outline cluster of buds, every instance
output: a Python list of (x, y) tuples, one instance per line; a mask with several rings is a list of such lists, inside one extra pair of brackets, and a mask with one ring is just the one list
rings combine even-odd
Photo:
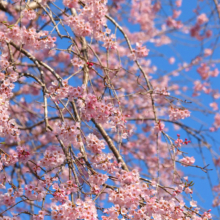
[(176, 141), (175, 142), (175, 143), (177, 147), (181, 147), (181, 145), (186, 145), (192, 142), (189, 140), (188, 142), (188, 138), (187, 140), (186, 138), (184, 142), (181, 138), (180, 140), (180, 136), (178, 133), (177, 136), (178, 137)]
[(91, 68), (93, 67), (91, 66), (95, 65), (91, 62), (87, 62), (88, 67)]

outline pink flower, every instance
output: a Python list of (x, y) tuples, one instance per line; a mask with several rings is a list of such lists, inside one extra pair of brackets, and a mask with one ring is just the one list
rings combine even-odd
[(71, 61), (71, 62), (73, 66), (78, 68), (83, 67), (84, 63), (81, 59), (77, 58), (73, 58)]
[(31, 156), (30, 151), (24, 148), (25, 147), (18, 146), (17, 149), (18, 157), (19, 161), (23, 162), (24, 163), (25, 163), (29, 160)]
[(217, 111), (218, 109), (218, 104), (215, 102), (211, 103), (210, 102), (210, 107), (212, 107), (214, 111)]
[(206, 48), (204, 51), (204, 56), (209, 56), (213, 53), (212, 49)]
[(178, 135), (177, 141), (176, 139), (175, 143), (177, 147), (181, 147), (182, 145), (186, 145), (192, 141), (188, 141), (186, 138), (184, 142), (181, 138), (180, 140), (180, 136), (178, 133), (177, 137)]
[(197, 202), (193, 200), (191, 202), (190, 200), (190, 205), (193, 207), (197, 207)]
[[(168, 17), (166, 21), (167, 26), (173, 28), (179, 29), (182, 28), (183, 25), (182, 25), (181, 21), (177, 21), (173, 19), (175, 18), (171, 17)], [(176, 13), (177, 14), (173, 16), (175, 16), (179, 15)]]
[(186, 187), (184, 191), (185, 191), (186, 194), (192, 194), (193, 193), (192, 189), (191, 189), (188, 187)]
[(117, 48), (116, 37), (114, 34), (109, 35), (111, 36), (104, 36), (103, 39), (103, 43), (104, 41), (103, 48), (104, 46), (107, 50), (110, 49), (115, 49)]
[(193, 157), (185, 157), (179, 161), (181, 162), (183, 166), (189, 166), (195, 163), (195, 158)]
[(220, 126), (220, 114), (218, 113), (217, 112), (214, 118), (215, 119), (214, 124), (218, 129)]
[(209, 66), (208, 67), (206, 63), (202, 63), (198, 69), (197, 67), (197, 72), (199, 73), (203, 80), (207, 79), (209, 76), (210, 67)]
[(27, 185), (26, 185), (24, 189), (25, 189), (25, 196), (27, 196), (30, 200), (34, 200), (41, 201), (46, 195), (46, 191), (43, 190), (43, 187), (39, 186), (41, 185), (36, 186), (35, 184), (29, 184)]
[(139, 59), (139, 57), (144, 57), (148, 56), (149, 53), (149, 49), (146, 49), (143, 45), (142, 47), (140, 43), (136, 43), (136, 49), (135, 53), (136, 51), (136, 55)]
[(182, 3), (182, 0), (176, 0), (175, 4), (176, 4), (177, 7), (181, 7)]
[(79, 4), (77, 0), (63, 0), (63, 4), (67, 7), (72, 8), (78, 8), (79, 6)]
[(190, 116), (190, 113), (187, 109), (175, 108), (171, 106), (169, 110), (169, 114), (170, 120), (175, 120), (173, 121), (186, 118)]
[(77, 140), (77, 135), (81, 134), (80, 133), (79, 127), (79, 123), (75, 123), (71, 121), (67, 120), (65, 120), (65, 121), (61, 123), (57, 123), (55, 128), (54, 133), (58, 135), (65, 144), (66, 145), (70, 144), (74, 144), (77, 148), (79, 146), (79, 142)]
[(155, 127), (154, 128), (155, 132), (160, 132), (164, 130), (165, 124), (163, 122), (159, 121), (157, 122), (159, 123), (155, 123)]
[(136, 43), (136, 49), (133, 49), (131, 54), (128, 56), (131, 57), (132, 60), (136, 60), (138, 58), (144, 57), (148, 56), (149, 52), (149, 49), (145, 49), (147, 48), (143, 46), (139, 43)]
[(173, 10), (173, 16), (171, 16), (175, 19), (179, 17), (181, 13), (181, 10), (177, 11), (178, 10)]
[(87, 138), (87, 149), (91, 151), (96, 154), (101, 153), (104, 148), (105, 148), (105, 146), (104, 142), (100, 140), (93, 134), (89, 134)]
[(30, 9), (25, 9), (23, 12), (24, 17), (28, 19), (29, 20), (34, 20), (36, 18), (36, 14), (34, 10)]
[(208, 22), (209, 19), (207, 18), (206, 14), (202, 13), (204, 14), (199, 15), (197, 18), (197, 24), (200, 25), (204, 24), (204, 23)]
[(174, 56), (173, 58), (172, 56), (170, 59), (169, 57), (169, 62), (170, 64), (174, 64), (175, 60)]
[(50, 146), (44, 153), (44, 157), (40, 160), (39, 164), (44, 167), (50, 168), (60, 165), (64, 162), (65, 158), (65, 156), (62, 150), (57, 147), (53, 146)]

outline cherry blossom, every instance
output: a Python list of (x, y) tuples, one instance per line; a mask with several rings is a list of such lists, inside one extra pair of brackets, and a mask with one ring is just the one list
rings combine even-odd
[[(209, 167), (202, 165), (199, 156), (218, 171), (220, 164), (217, 138), (220, 126), (219, 100), (220, 96), (218, 85), (219, 72), (217, 20), (219, 16), (219, 4), (206, 6), (204, 1), (197, 1), (194, 8), (181, 0), (161, 1), (90, 0), (84, 1), (73, 0), (25, 1), (0, 1), (0, 139), (0, 219), (13, 220), (28, 218), (35, 220), (52, 219), (76, 220), (80, 219), (93, 220), (138, 219), (173, 220), (209, 220), (215, 217), (215, 209), (211, 211), (208, 206), (219, 207), (220, 203), (219, 195), (220, 185), (217, 179), (209, 178), (213, 185), (212, 189), (203, 184), (209, 195), (212, 191), (214, 200), (204, 205), (194, 196), (198, 185), (185, 176), (185, 171), (191, 175), (198, 170), (209, 173)], [(187, 147), (195, 147), (199, 151), (198, 155), (191, 151)], [(204, 158), (203, 151), (210, 155)]]
[(179, 161), (181, 162), (183, 166), (191, 165), (195, 163), (195, 158), (193, 157), (185, 157)]
[(171, 106), (169, 109), (169, 116), (171, 120), (177, 120), (186, 118), (190, 116), (190, 113), (187, 109), (175, 108)]

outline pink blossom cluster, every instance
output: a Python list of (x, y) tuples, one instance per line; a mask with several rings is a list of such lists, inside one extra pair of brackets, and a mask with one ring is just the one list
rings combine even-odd
[(41, 210), (40, 210), (37, 215), (35, 215), (33, 216), (33, 220), (43, 220), (46, 213), (45, 211)]
[(118, 109), (114, 108), (112, 111), (112, 113), (110, 117), (109, 116), (110, 120), (109, 124), (110, 124), (112, 129), (113, 129), (115, 132), (117, 127), (121, 133), (122, 140), (123, 139), (127, 139), (128, 136), (131, 131), (132, 133), (132, 129), (130, 130), (126, 128), (126, 121), (127, 123), (126, 117), (129, 117), (129, 115), (123, 115), (122, 111)]
[(91, 151), (91, 152), (95, 154), (99, 154), (103, 152), (102, 151), (105, 147), (104, 141), (98, 139), (96, 135), (95, 137), (95, 135), (90, 133), (87, 138), (86, 140), (87, 144), (87, 149)]
[(86, 89), (84, 85), (80, 86), (82, 87), (77, 86), (79, 87), (70, 87), (69, 90), (69, 95), (68, 93), (69, 97), (70, 102), (71, 101), (78, 98), (83, 98), (85, 95), (85, 91)]
[(130, 56), (132, 60), (136, 60), (138, 58), (144, 57), (148, 56), (149, 52), (149, 48), (148, 50), (144, 45), (143, 47), (140, 43), (136, 43), (136, 49), (133, 49), (131, 55), (128, 56)]
[(75, 123), (71, 121), (67, 120), (63, 121), (65, 122), (57, 122), (55, 128), (54, 133), (59, 136), (61, 140), (66, 144), (64, 145), (72, 144), (76, 146), (74, 147), (78, 147), (79, 145), (79, 141), (78, 143), (77, 137), (80, 133), (79, 127), (80, 127), (79, 123)]
[(213, 51), (213, 50), (209, 48), (205, 48), (207, 49), (204, 49), (204, 56), (208, 56), (212, 55)]
[(113, 160), (114, 156), (110, 153), (106, 154), (105, 153), (101, 153), (96, 155), (91, 158), (91, 162), (93, 163), (94, 168), (102, 170), (108, 172), (109, 174), (113, 174), (114, 172), (118, 171), (118, 167), (119, 168), (117, 161), (113, 162), (110, 160)]
[(159, 120), (157, 124), (155, 121), (154, 131), (157, 133), (160, 132), (164, 130), (165, 124)]
[(75, 87), (69, 86), (67, 81), (65, 79), (63, 82), (63, 86), (60, 85), (58, 81), (53, 81), (51, 86), (48, 88), (48, 92), (47, 96), (50, 96), (51, 99), (58, 102), (59, 99), (69, 98), (70, 101), (73, 101), (73, 99), (80, 98), (81, 98), (84, 96), (85, 92), (85, 87), (84, 85), (80, 87)]
[(69, 86), (64, 81), (64, 86), (62, 87), (59, 83), (58, 81), (53, 81), (51, 86), (48, 88), (48, 92), (47, 96), (50, 96), (51, 99), (58, 102), (59, 99), (63, 99), (67, 97), (68, 97)]
[[(133, 209), (134, 210), (138, 208), (140, 198), (140, 194), (151, 195), (151, 191), (148, 189), (147, 185), (143, 184), (144, 185), (136, 184), (132, 184), (130, 185), (126, 185), (122, 188), (121, 188), (119, 192), (117, 192), (113, 190), (109, 190), (109, 201), (115, 204), (115, 206), (119, 205), (122, 209), (124, 207), (128, 209), (129, 208), (131, 208), (131, 214)], [(113, 215), (115, 214), (112, 209), (108, 209), (104, 212), (108, 213), (111, 218), (113, 213)], [(119, 213), (121, 212), (117, 212), (117, 215), (121, 214)]]
[(17, 155), (19, 161), (25, 163), (30, 159), (31, 155), (31, 154), (27, 147), (23, 147), (19, 146), (17, 148), (17, 153), (18, 157)]
[(182, 193), (184, 189), (184, 185), (183, 184), (179, 184), (181, 185), (176, 186), (173, 192), (173, 195), (176, 196), (181, 193)]
[(3, 164), (5, 166), (11, 166), (15, 164), (18, 160), (18, 156), (14, 151), (12, 152), (8, 155), (4, 154), (1, 154), (1, 160), (0, 160), (2, 165), (1, 166), (2, 169), (3, 167), (2, 168)]
[[(11, 196), (13, 190), (12, 188), (11, 193), (8, 193), (10, 192), (4, 194), (0, 194), (0, 204), (2, 205), (11, 206), (15, 204), (15, 198), (12, 194)], [(10, 191), (10, 190), (11, 189), (7, 190)]]
[(92, 94), (88, 94), (85, 98), (85, 100), (79, 99), (78, 100), (78, 105), (82, 114), (82, 119), (88, 121), (92, 120), (90, 119), (94, 119), (99, 123), (109, 123), (109, 124), (114, 131), (118, 127), (122, 134), (122, 138), (127, 138), (129, 132), (127, 130), (125, 125), (126, 121), (125, 117), (119, 109), (115, 108), (112, 107), (114, 106), (110, 103), (106, 104), (98, 100), (96, 96)]
[(107, 104), (105, 104), (102, 102), (98, 100), (96, 96), (92, 94), (89, 94), (86, 96), (84, 101), (80, 99), (78, 101), (78, 105), (80, 108), (82, 114), (82, 118), (87, 121), (89, 121), (93, 118), (94, 119), (99, 123), (105, 123), (109, 121), (109, 117), (113, 112), (113, 107), (111, 103)]
[(174, 19), (179, 17), (181, 14), (181, 10), (178, 10), (174, 9), (173, 12), (173, 16), (172, 16)]
[(205, 34), (203, 35), (200, 34), (201, 29), (203, 24), (207, 23), (209, 20), (206, 15), (207, 14), (203, 13), (198, 16), (197, 17), (197, 21), (195, 25), (190, 29), (190, 32), (191, 36), (196, 38), (196, 39), (201, 41), (202, 40), (206, 38), (207, 38), (211, 37), (212, 33), (212, 31), (210, 30), (206, 30)]
[(209, 94), (213, 91), (212, 90), (210, 87), (210, 83), (206, 82), (202, 83), (200, 80), (196, 80), (195, 82), (194, 80), (194, 89), (193, 87), (194, 91), (193, 96), (197, 96), (201, 94), (197, 92), (201, 91), (204, 91), (204, 93)]
[[(11, 67), (7, 66), (8, 67), (7, 69), (10, 75), (6, 79), (4, 73), (0, 73), (0, 79), (2, 82), (0, 86), (0, 136), (3, 137), (9, 137), (9, 140), (12, 141), (19, 141), (19, 137), (20, 131), (19, 131), (14, 119), (10, 119), (10, 114), (8, 110), (9, 106), (9, 100), (13, 94), (12, 91), (12, 90), (14, 87), (14, 83), (17, 79), (18, 75)], [(1, 60), (0, 62), (1, 64)]]
[(34, 20), (36, 18), (36, 14), (34, 10), (30, 9), (25, 9), (23, 12), (23, 16), (29, 20)]
[(107, 1), (105, 0), (101, 1), (97, 0), (88, 0), (83, 8), (78, 10), (79, 14), (78, 14), (74, 16), (70, 16), (66, 17), (65, 21), (74, 31), (77, 36), (81, 36), (85, 37), (88, 36), (92, 36), (96, 39), (104, 42), (104, 45), (102, 45), (108, 49), (112, 48), (112, 49), (116, 48), (115, 38), (114, 34), (110, 35), (109, 29), (106, 29), (106, 32), (101, 31), (106, 24), (106, 20), (105, 16), (107, 12), (107, 6), (106, 8)]
[(122, 184), (128, 184), (126, 185), (134, 184), (139, 182), (139, 172), (135, 169), (129, 172), (123, 170), (119, 173), (120, 172), (116, 173), (116, 177), (117, 177), (119, 182)]
[(67, 182), (60, 184), (60, 187), (64, 189), (67, 195), (70, 195), (68, 194), (73, 193), (78, 191), (78, 187), (77, 186), (73, 180), (68, 180)]
[(181, 11), (175, 11), (174, 9), (174, 13), (172, 17), (170, 16), (168, 17), (166, 23), (168, 27), (178, 29), (182, 28), (183, 26), (182, 22), (180, 21), (175, 20), (175, 18), (176, 18), (180, 15)]
[(186, 138), (184, 142), (181, 138), (180, 140), (180, 136), (178, 133), (177, 137), (178, 137), (176, 141), (175, 142), (175, 143), (178, 148), (182, 146), (182, 145), (186, 145), (192, 142), (190, 140), (189, 142)]
[(116, 35), (115, 34), (111, 34), (110, 36), (104, 34), (100, 35), (100, 33), (98, 38), (101, 38), (99, 39), (105, 43), (103, 43), (103, 47), (104, 47), (109, 50), (110, 49), (116, 49), (117, 47), (116, 39)]
[(175, 63), (175, 58), (174, 57), (170, 57), (169, 60), (169, 62), (171, 65)]
[(203, 213), (202, 216), (202, 217), (204, 220), (208, 220), (212, 218), (212, 216), (210, 212), (212, 210), (208, 210), (208, 211)]
[(169, 109), (169, 116), (170, 120), (171, 120), (175, 121), (180, 119), (184, 119), (190, 116), (190, 113), (187, 109), (175, 108), (171, 106)]
[(65, 156), (63, 152), (60, 148), (53, 146), (51, 147), (49, 147), (44, 153), (44, 157), (39, 161), (39, 165), (44, 166), (42, 167), (50, 168), (60, 165), (64, 162), (65, 158)]
[[(105, 213), (109, 215), (108, 217), (102, 217), (102, 219), (109, 220), (118, 218), (119, 215), (126, 215), (127, 218), (139, 220), (137, 219), (151, 219), (152, 215), (157, 219), (162, 219), (164, 215), (172, 219), (182, 219), (184, 216), (184, 202), (176, 203), (175, 198), (165, 199), (161, 198), (157, 199), (155, 195), (156, 191), (152, 189), (145, 183), (135, 182), (137, 183), (129, 184), (130, 185), (125, 184), (118, 192), (110, 189), (109, 196), (109, 201), (116, 205), (111, 208), (105, 209)], [(146, 205), (139, 208), (139, 203), (141, 197), (142, 201), (146, 203)]]
[(115, 205), (115, 206), (104, 210), (104, 213), (108, 214), (109, 216), (110, 217), (102, 216), (102, 220), (118, 219), (118, 217), (121, 213), (121, 215), (126, 215), (127, 213), (127, 209), (123, 207), (124, 208), (120, 208), (120, 206), (119, 205)]
[(84, 16), (80, 15), (82, 16), (69, 16), (66, 20), (67, 24), (72, 28), (74, 29), (76, 35), (86, 37), (84, 36), (89, 36), (91, 35), (93, 31), (91, 26), (89, 22), (88, 22), (83, 18)]
[[(64, 185), (60, 186), (59, 187), (58, 183), (54, 183), (52, 186), (55, 191), (53, 194), (53, 198), (51, 200), (54, 202), (58, 202), (65, 203), (68, 199), (68, 197), (66, 189), (65, 190)], [(69, 191), (68, 192), (69, 194)]]
[[(153, 36), (157, 31), (156, 27), (155, 26), (154, 20), (156, 17), (161, 8), (161, 2), (155, 2), (155, 4), (154, 5), (152, 1), (144, 1), (142, 5), (141, 6), (141, 11), (140, 8), (140, 3), (137, 1), (133, 1), (130, 15), (131, 21), (135, 23), (140, 25), (141, 30), (144, 31), (141, 33), (147, 33), (147, 34), (150, 40), (151, 38), (154, 40)], [(135, 43), (136, 42), (138, 41), (135, 39)], [(164, 34), (163, 37), (166, 37)], [(137, 34), (136, 37), (134, 37), (137, 38)], [(143, 37), (142, 37), (143, 39), (145, 38)]]
[(3, 216), (4, 217), (0, 217), (0, 220), (20, 220), (20, 218), (19, 217), (15, 217)]
[(7, 191), (7, 193), (1, 193), (0, 196), (0, 205), (2, 205), (11, 206), (15, 204), (15, 200), (18, 196), (19, 197), (23, 195), (23, 188), (19, 188), (15, 190), (17, 191), (13, 190), (13, 188), (8, 188)]
[(57, 101), (60, 99), (68, 98), (71, 101), (75, 99), (79, 99), (77, 101), (82, 117), (83, 120), (89, 121), (93, 118), (94, 119), (99, 123), (109, 123), (113, 129), (119, 128), (122, 134), (122, 138), (127, 138), (128, 132), (125, 125), (126, 121), (125, 117), (119, 109), (112, 107), (114, 106), (110, 103), (106, 104), (101, 101), (94, 95), (90, 93), (86, 95), (85, 90), (85, 86), (79, 87), (73, 87), (68, 85), (67, 81), (63, 81), (63, 86), (61, 87), (58, 82), (53, 82), (51, 86), (48, 89), (48, 94), (46, 94), (52, 98), (50, 99)]
[(98, 216), (96, 206), (95, 208), (95, 203), (88, 197), (86, 197), (84, 202), (80, 199), (77, 199), (76, 203), (75, 201), (76, 206), (72, 205), (72, 202), (68, 200), (63, 204), (59, 206), (52, 206), (52, 219), (57, 220), (63, 219), (64, 220), (69, 220), (67, 219), (75, 220), (79, 219), (94, 220), (98, 220)]
[(45, 174), (44, 176), (44, 180), (40, 181), (42, 186), (45, 187), (51, 187), (49, 186), (53, 185), (54, 180), (55, 181), (58, 181), (58, 177), (52, 177), (48, 174)]
[(41, 171), (41, 169), (39, 165), (37, 164), (30, 163), (29, 165), (30, 167), (33, 171), (33, 172), (37, 173)]
[(108, 175), (104, 174), (98, 173), (94, 175), (92, 175), (89, 177), (89, 181), (91, 185), (92, 189), (93, 192), (98, 194), (98, 193), (100, 190), (100, 186), (104, 184), (108, 179), (109, 178)]
[(85, 63), (82, 59), (78, 58), (75, 58), (71, 59), (71, 62), (73, 66), (78, 68), (83, 67), (83, 66)]
[(216, 67), (214, 70), (210, 70), (210, 66), (209, 66), (205, 63), (201, 63), (200, 67), (197, 68), (197, 71), (200, 75), (203, 80), (205, 80), (209, 78), (209, 76), (216, 77), (219, 75), (219, 71)]
[(209, 104), (210, 106), (210, 108), (211, 106), (213, 110), (216, 111), (218, 110), (218, 104), (215, 102), (213, 102)]
[(206, 14), (202, 13), (204, 14), (200, 14), (197, 18), (197, 24), (200, 25), (201, 25), (208, 22), (209, 19), (207, 18)]
[(193, 157), (185, 157), (182, 159), (180, 159), (180, 163), (181, 162), (183, 166), (189, 166), (194, 164), (195, 162), (195, 158)]
[(79, 6), (78, 0), (63, 0), (63, 3), (66, 7), (71, 8), (78, 8)]
[(31, 200), (43, 201), (41, 200), (46, 196), (46, 192), (40, 184), (37, 185), (33, 184), (29, 183), (31, 184), (29, 184), (24, 187), (25, 191), (25, 196), (29, 198)]
[(193, 192), (193, 190), (188, 187), (184, 187), (186, 188), (184, 190), (186, 194), (192, 194)]
[(220, 203), (220, 199), (218, 194), (214, 199), (212, 205), (214, 207), (220, 206), (219, 205)]
[(49, 49), (55, 46), (56, 38), (57, 37), (51, 37), (48, 33), (47, 31), (43, 31), (37, 32), (35, 28), (26, 29), (25, 25), (21, 28), (17, 25), (15, 25), (10, 28), (6, 26), (2, 28), (1, 27), (0, 36), (0, 41), (4, 47), (6, 51), (7, 47), (5, 43), (10, 41), (11, 40), (19, 44), (21, 43), (25, 45), (25, 48), (38, 50), (43, 49)]
[(210, 128), (211, 131), (216, 131), (220, 126), (220, 113), (216, 113), (214, 119), (213, 127)]

